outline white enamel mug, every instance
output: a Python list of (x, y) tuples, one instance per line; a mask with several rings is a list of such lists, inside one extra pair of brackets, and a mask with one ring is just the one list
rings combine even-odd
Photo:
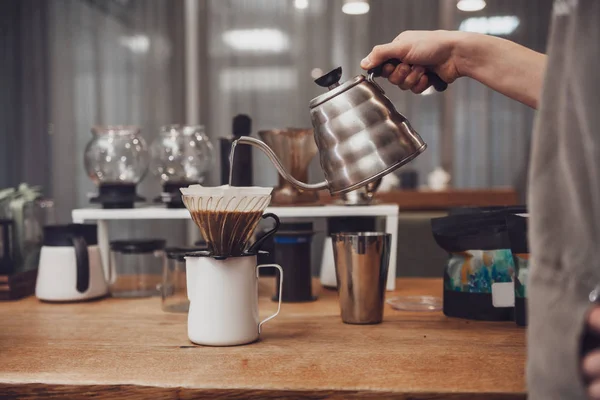
[[(281, 305), (281, 292), (283, 276), (282, 268), (276, 264), (257, 265), (257, 255), (240, 256), (224, 259), (216, 259), (209, 256), (186, 256), (186, 273), (188, 297), (190, 301), (188, 316), (188, 336), (190, 341), (196, 344), (212, 346), (230, 346), (250, 343), (258, 340), (263, 324), (279, 314)], [(259, 320), (258, 301), (258, 269), (267, 267), (277, 268), (280, 273), (280, 286), (279, 301), (276, 313), (261, 321)]]

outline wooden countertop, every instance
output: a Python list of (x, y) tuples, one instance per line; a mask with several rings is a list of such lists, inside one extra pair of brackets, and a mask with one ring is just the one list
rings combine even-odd
[[(345, 325), (340, 321), (336, 292), (315, 287), (319, 301), (302, 304), (283, 304), (281, 315), (265, 325), (260, 341), (251, 345), (223, 348), (193, 346), (187, 339), (186, 315), (161, 312), (158, 298), (129, 300), (109, 299), (85, 303), (57, 304), (42, 303), (33, 297), (17, 301), (0, 303), (1, 322), (0, 337), (0, 393), (9, 398), (26, 398), (57, 396), (71, 399), (95, 396), (127, 399), (254, 398), (350, 399), (358, 397), (412, 399), (524, 399), (525, 330), (509, 322), (479, 322), (447, 318), (441, 313), (412, 313), (395, 311), (386, 305), (383, 324), (371, 326)], [(402, 294), (442, 294), (440, 279), (400, 279), (397, 286)], [(260, 284), (260, 315), (269, 314), (276, 306), (269, 298), (273, 287), (266, 277)]]
[[(380, 192), (375, 194), (375, 198), (382, 203), (393, 203), (398, 204), (401, 212), (406, 211), (429, 211), (446, 210), (453, 207), (470, 206), (495, 206), (516, 205), (519, 201), (517, 192), (512, 188), (494, 188), (492, 189), (452, 189), (441, 191), (415, 190), (395, 190), (388, 192)], [(320, 194), (320, 200), (324, 203), (331, 203), (333, 199), (328, 192), (322, 191)]]

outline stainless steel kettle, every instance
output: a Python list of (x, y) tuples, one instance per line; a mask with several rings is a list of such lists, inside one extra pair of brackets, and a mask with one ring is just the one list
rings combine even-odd
[[(344, 83), (338, 84), (342, 74), (341, 66), (314, 81), (319, 85), (331, 90), (315, 98), (309, 104), (315, 141), (319, 150), (320, 161), (326, 180), (315, 184), (309, 184), (296, 180), (285, 170), (272, 150), (265, 143), (251, 137), (241, 137), (236, 143), (254, 145), (264, 151), (283, 177), (299, 189), (308, 191), (326, 189), (332, 194), (346, 193), (364, 186), (395, 170), (413, 159), (426, 149), (426, 145), (404, 116), (397, 111), (380, 86), (375, 82), (374, 78), (381, 75), (383, 65), (389, 63), (397, 65), (400, 61), (394, 59), (368, 71), (368, 76), (359, 75)], [(426, 72), (435, 89), (442, 92), (448, 85), (432, 72)]]

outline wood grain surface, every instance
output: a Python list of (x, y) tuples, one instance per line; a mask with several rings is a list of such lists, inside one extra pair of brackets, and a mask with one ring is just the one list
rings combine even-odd
[[(259, 342), (250, 345), (224, 348), (194, 346), (187, 340), (186, 315), (165, 313), (160, 310), (160, 299), (111, 299), (82, 303), (56, 304), (43, 303), (32, 297), (17, 301), (0, 303), (0, 398), (64, 398), (177, 399), (210, 398), (237, 399), (247, 398), (350, 399), (356, 398), (437, 399), (524, 399), (525, 331), (510, 322), (478, 322), (447, 318), (441, 313), (412, 313), (396, 311), (386, 306), (383, 324), (367, 326), (345, 325), (340, 321), (336, 292), (315, 287), (317, 302), (299, 304), (283, 304), (280, 316), (265, 325)], [(398, 293), (441, 295), (442, 284), (440, 279), (398, 279)], [(271, 279), (265, 277), (260, 284), (260, 315), (269, 315), (277, 306), (269, 298), (273, 291)]]
[[(388, 192), (376, 193), (375, 198), (379, 202), (387, 204), (392, 203), (398, 204), (401, 212), (406, 211), (423, 211), (446, 210), (453, 207), (468, 206), (495, 206), (516, 205), (519, 201), (517, 191), (511, 188), (498, 188), (496, 189), (452, 189), (441, 191), (413, 190), (395, 190)], [(320, 202), (327, 204), (337, 199), (330, 196), (328, 192), (322, 191), (320, 195)]]

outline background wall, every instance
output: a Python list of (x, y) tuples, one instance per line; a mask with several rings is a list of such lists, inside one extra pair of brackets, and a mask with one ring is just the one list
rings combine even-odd
[[(90, 137), (90, 126), (97, 124), (139, 124), (148, 144), (155, 138), (161, 125), (186, 121), (186, 93), (198, 94), (200, 119), (214, 143), (231, 134), (231, 120), (236, 114), (247, 113), (253, 118), (253, 132), (273, 128), (310, 126), (308, 102), (323, 91), (312, 79), (338, 66), (344, 67), (343, 81), (361, 72), (359, 62), (374, 45), (392, 40), (400, 32), (407, 29), (456, 29), (473, 17), (480, 28), (492, 25), (484, 18), (503, 17), (518, 18), (518, 27), (506, 37), (542, 52), (545, 47), (552, 0), (488, 0), (486, 9), (473, 13), (458, 12), (455, 0), (372, 0), (369, 14), (353, 16), (342, 13), (342, 0), (308, 0), (308, 8), (296, 9), (293, 0), (197, 0), (196, 14), (186, 19), (185, 6), (195, 0), (0, 0), (0, 69), (0, 188), (23, 182), (42, 185), (56, 201), (59, 221), (69, 221), (72, 208), (89, 205), (88, 194), (96, 190), (83, 169), (83, 150)], [(390, 98), (430, 145), (427, 151), (407, 167), (418, 170), (422, 183), (433, 169), (440, 165), (452, 173), (455, 187), (474, 188), (515, 185), (524, 199), (526, 170), (534, 111), (468, 79), (460, 79), (443, 94), (415, 95), (381, 83)], [(186, 240), (185, 223), (118, 223), (112, 227), (113, 237), (151, 236), (153, 232), (161, 231), (174, 243)], [(194, 23), (198, 55), (197, 86), (186, 83), (185, 52), (185, 21)], [(263, 153), (254, 150), (255, 185), (276, 185), (277, 173)], [(138, 191), (151, 200), (160, 191), (158, 180), (149, 173)], [(317, 159), (311, 163), (311, 182), (323, 178)], [(209, 183), (219, 184), (218, 153), (216, 166), (210, 172)]]
[[(483, 11), (472, 13), (459, 12), (453, 0), (371, 0), (371, 11), (367, 15), (352, 16), (341, 13), (342, 0), (310, 0), (308, 9), (295, 9), (293, 1), (265, 0), (213, 0), (207, 2), (204, 11), (207, 16), (205, 29), (208, 52), (203, 56), (205, 84), (200, 90), (207, 114), (205, 119), (212, 137), (221, 137), (230, 134), (231, 118), (238, 113), (248, 113), (254, 119), (254, 130), (310, 125), (307, 109), (309, 100), (323, 92), (312, 80), (311, 71), (318, 69), (326, 72), (341, 65), (344, 71), (343, 81), (363, 72), (359, 67), (359, 62), (375, 44), (391, 41), (403, 30), (456, 29), (467, 19), (506, 16), (518, 18), (519, 27), (505, 37), (544, 52), (552, 2), (547, 0), (490, 0)], [(499, 186), (517, 186), (524, 196), (527, 158), (534, 111), (499, 94), (472, 80), (460, 79), (446, 93), (421, 96), (401, 91), (386, 83), (381, 84), (400, 112), (406, 115), (429, 145), (428, 150), (407, 167), (417, 169), (422, 180), (436, 167), (443, 166), (452, 173), (454, 186), (464, 188), (479, 188)], [(233, 31), (251, 34), (261, 29), (276, 30), (286, 45), (269, 47), (267, 42), (259, 48), (231, 48), (223, 38)], [(261, 173), (256, 177), (256, 184), (273, 185), (276, 181), (276, 173), (264, 156), (257, 151), (254, 168)], [(313, 181), (322, 178), (318, 163), (314, 162), (311, 169)], [(216, 170), (212, 179), (219, 180)]]

